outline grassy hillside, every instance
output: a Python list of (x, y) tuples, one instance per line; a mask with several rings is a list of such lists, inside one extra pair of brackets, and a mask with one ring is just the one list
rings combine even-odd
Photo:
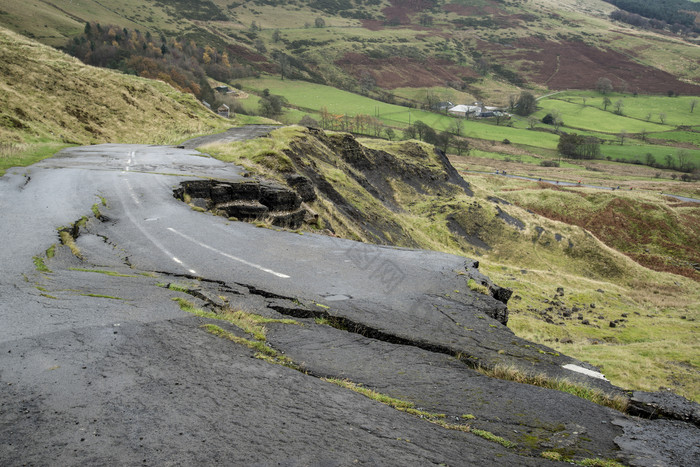
[(0, 10), (0, 24), (55, 46), (62, 46), (81, 33), (87, 21), (153, 34), (155, 46), (160, 46), (160, 37), (194, 40), (201, 46), (209, 45), (220, 51), (230, 49), (234, 60), (263, 72), (283, 72), (289, 77), (322, 83), (384, 99), (412, 99), (408, 89), (446, 87), (468, 101), (479, 99), (505, 105), (508, 95), (524, 87), (534, 89), (593, 89), (598, 78), (608, 76), (617, 90), (662, 93), (672, 90), (683, 95), (700, 94), (700, 48), (687, 38), (666, 31), (634, 29), (628, 25), (611, 21), (608, 15), (615, 8), (599, 0), (554, 2), (547, 0), (521, 2), (441, 0), (418, 2), (348, 0), (343, 2), (316, 0), (261, 0), (233, 3), (217, 0), (143, 2), (131, 0), (110, 6), (96, 0), (57, 0), (26, 5), (6, 4)]
[[(466, 174), (473, 197), (450, 174), (444, 161), (429, 146), (414, 141), (394, 142), (355, 139), (344, 133), (321, 133), (293, 126), (276, 131), (268, 138), (242, 143), (210, 145), (201, 149), (218, 158), (243, 165), (256, 174), (283, 182), (292, 173), (304, 174), (315, 183), (319, 199), (310, 205), (321, 219), (308, 229), (369, 242), (432, 249), (480, 259), (483, 269), (496, 282), (515, 290), (509, 305), (512, 313), (509, 325), (519, 334), (600, 366), (613, 382), (624, 387), (654, 390), (664, 386), (700, 401), (700, 364), (697, 339), (700, 299), (697, 271), (692, 278), (649, 270), (614, 248), (589, 227), (601, 224), (603, 213), (613, 212), (620, 222), (610, 224), (613, 233), (629, 230), (632, 235), (648, 230), (649, 257), (666, 257), (670, 252), (690, 248), (697, 258), (700, 235), (697, 229), (700, 206), (678, 204), (658, 195), (635, 191), (630, 193), (543, 189), (538, 183), (488, 175)], [(652, 218), (655, 226), (674, 221), (678, 237), (665, 237), (664, 228), (650, 229)], [(558, 220), (553, 213), (569, 213), (573, 217)], [(539, 215), (527, 203), (549, 211)], [(600, 211), (599, 217), (586, 224), (578, 221), (594, 217)], [(643, 217), (632, 211), (639, 207), (647, 213)], [(634, 208), (626, 211), (617, 208), (624, 205)]]
[(164, 83), (125, 75), (102, 69), (86, 66), (65, 54), (4, 29), (0, 30), (0, 168), (29, 164), (39, 158), (48, 156), (65, 145), (111, 142), (150, 143), (175, 143), (194, 135), (219, 131), (231, 126), (231, 122), (218, 117), (206, 109), (189, 94), (180, 93)]

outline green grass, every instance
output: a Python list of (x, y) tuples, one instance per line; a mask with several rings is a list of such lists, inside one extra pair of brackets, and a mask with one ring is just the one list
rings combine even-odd
[(82, 254), (79, 248), (75, 242), (75, 240), (68, 230), (59, 230), (59, 237), (63, 245), (68, 247), (73, 255), (77, 257), (82, 259)]
[(696, 130), (692, 132), (690, 131), (670, 131), (655, 133), (651, 133), (647, 136), (650, 138), (654, 138), (676, 142), (689, 143), (694, 145), (700, 147), (700, 133)]
[(507, 448), (512, 448), (518, 445), (517, 444), (507, 440), (488, 431), (472, 428), (470, 432), (485, 439), (494, 442), (503, 446)]
[[(448, 130), (454, 123), (455, 117), (386, 103), (328, 86), (301, 81), (287, 80), (282, 81), (277, 78), (261, 78), (255, 79), (240, 80), (246, 89), (257, 92), (267, 89), (273, 94), (285, 96), (291, 106), (303, 109), (292, 114), (300, 117), (307, 113), (319, 121), (319, 110), (324, 106), (332, 115), (366, 115), (377, 116), (385, 125), (397, 128), (403, 128), (419, 120), (439, 131)], [(558, 136), (547, 133), (530, 131), (471, 120), (464, 121), (463, 136), (496, 141), (507, 139), (516, 144), (553, 149), (557, 146)], [(290, 118), (291, 123), (295, 120)]]
[[(641, 123), (650, 124), (670, 130), (679, 125), (693, 126), (700, 125), (700, 102), (692, 114), (690, 110), (690, 104), (693, 100), (700, 101), (700, 97), (696, 96), (686, 96), (672, 97), (656, 95), (639, 95), (635, 97), (630, 94), (611, 93), (606, 96), (613, 102), (608, 108), (608, 113), (612, 115), (606, 118), (602, 117), (607, 122), (621, 121), (635, 119)], [(542, 106), (566, 105), (564, 109), (573, 109), (577, 106), (582, 109), (584, 96), (586, 99), (586, 106), (594, 107), (602, 111), (603, 105), (603, 96), (596, 92), (590, 91), (567, 91), (539, 101)], [(614, 104), (618, 100), (622, 100), (624, 105), (623, 112), (624, 118), (613, 114)], [(661, 123), (659, 116), (662, 113), (666, 115), (665, 124)], [(622, 126), (622, 130), (635, 131), (630, 128)], [(562, 115), (566, 117), (567, 112), (562, 111)], [(564, 122), (568, 124), (565, 117)]]
[[(395, 409), (418, 417), (446, 429), (471, 433), (481, 437), (487, 440), (501, 445), (507, 448), (511, 448), (517, 446), (516, 444), (485, 430), (476, 429), (464, 424), (454, 424), (446, 421), (446, 415), (442, 413), (433, 413), (421, 410), (415, 409), (415, 404), (409, 401), (398, 399), (365, 387), (360, 384), (351, 381), (347, 379), (331, 378), (321, 378), (325, 381), (353, 391), (373, 400), (389, 406)], [(474, 416), (462, 416), (464, 420), (474, 419)]]
[[(564, 124), (569, 128), (597, 131), (604, 133), (617, 133), (624, 130), (630, 133), (638, 133), (644, 130), (648, 132), (668, 131), (669, 127), (661, 124), (637, 119), (626, 115), (630, 97), (620, 98), (625, 105), (622, 116), (613, 113), (614, 107), (611, 103), (606, 112), (597, 106), (597, 98), (588, 98), (586, 105), (564, 101), (560, 94), (552, 97), (540, 100), (537, 106), (541, 108), (533, 115), (539, 119), (555, 110), (560, 112)], [(614, 97), (610, 99), (615, 103), (619, 99)]]
[(132, 275), (119, 273), (112, 271), (92, 269), (79, 268), (71, 267), (69, 270), (94, 273), (102, 274), (114, 277), (139, 277), (136, 275)]
[(43, 258), (42, 258), (38, 256), (34, 256), (33, 258), (33, 262), (37, 271), (42, 272), (50, 273), (52, 272), (46, 265)]
[(97, 298), (102, 298), (116, 300), (125, 300), (125, 299), (118, 297), (107, 295), (91, 293), (81, 293), (80, 296), (85, 296)]
[(57, 152), (64, 148), (74, 146), (56, 142), (46, 142), (44, 143), (12, 143), (0, 144), (0, 176), (4, 175), (9, 168), (16, 167), (26, 167), (47, 158), (51, 157)]
[(610, 396), (602, 391), (575, 383), (565, 379), (556, 379), (548, 377), (543, 374), (530, 374), (517, 368), (510, 366), (498, 365), (490, 369), (480, 368), (479, 371), (488, 376), (500, 379), (538, 386), (556, 390), (568, 393), (597, 404), (612, 408), (624, 413), (627, 409), (628, 401), (626, 398), (619, 396)]

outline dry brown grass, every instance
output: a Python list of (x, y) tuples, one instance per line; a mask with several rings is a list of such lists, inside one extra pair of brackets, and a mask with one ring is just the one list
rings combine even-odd
[(0, 70), (0, 140), (13, 143), (56, 142), (83, 144), (104, 142), (155, 143), (175, 143), (195, 134), (210, 133), (231, 126), (231, 122), (220, 118), (207, 110), (192, 95), (180, 93), (164, 83), (88, 66), (62, 53), (0, 27), (0, 62), (4, 64)]

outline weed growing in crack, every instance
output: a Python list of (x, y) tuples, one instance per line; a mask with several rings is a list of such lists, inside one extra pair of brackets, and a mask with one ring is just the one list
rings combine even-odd
[(544, 374), (530, 374), (515, 367), (503, 365), (497, 365), (490, 369), (479, 367), (476, 369), (483, 374), (490, 377), (532, 385), (565, 392), (594, 403), (614, 409), (623, 413), (626, 413), (629, 401), (626, 397), (618, 395), (612, 396), (607, 394), (601, 390), (588, 387), (584, 385), (572, 382), (566, 379), (552, 378)]
[(597, 458), (588, 458), (577, 460), (571, 459), (555, 451), (546, 451), (539, 454), (542, 458), (554, 461), (565, 462), (572, 464), (588, 467), (622, 467), (624, 465), (614, 460), (601, 459)]
[(484, 286), (485, 285), (480, 284), (473, 279), (469, 279), (467, 283), (468, 288), (473, 291), (486, 295), (490, 295), (488, 287)]
[(275, 323), (301, 325), (297, 321), (289, 319), (278, 319), (266, 318), (256, 314), (228, 308), (223, 308), (216, 312), (207, 311), (197, 307), (190, 301), (180, 297), (176, 297), (172, 300), (177, 302), (182, 310), (200, 317), (229, 322), (254, 338), (254, 340), (245, 339), (234, 335), (222, 329), (218, 326), (209, 324), (203, 326), (207, 331), (253, 349), (257, 351), (256, 358), (260, 358), (272, 363), (284, 365), (301, 371), (299, 366), (288, 358), (280, 354), (266, 344), (266, 329), (264, 323)]
[(201, 317), (216, 319), (219, 319), (215, 313), (206, 311), (202, 309), (197, 307), (190, 301), (180, 297), (175, 297), (171, 299), (180, 305), (180, 309), (186, 312), (194, 314)]
[(68, 230), (59, 230), (59, 236), (62, 244), (70, 249), (73, 255), (82, 260), (82, 255), (80, 250), (78, 246), (76, 245), (75, 240), (71, 234)]
[(79, 295), (97, 298), (103, 298), (117, 300), (125, 300), (125, 299), (118, 297), (106, 295), (89, 293), (82, 293)]
[(96, 203), (92, 205), (92, 211), (96, 219), (102, 219), (102, 215), (99, 209), (99, 207), (97, 203)]
[(623, 467), (623, 464), (613, 460), (594, 458), (590, 458), (584, 459), (575, 462), (577, 463), (575, 464), (587, 467)]
[(322, 380), (359, 393), (371, 399), (389, 406), (403, 412), (426, 419), (442, 426), (447, 424), (438, 422), (438, 420), (444, 419), (446, 414), (428, 412), (420, 409), (415, 408), (415, 404), (409, 401), (406, 401), (383, 394), (346, 379), (330, 378), (321, 378)]
[(472, 429), (471, 432), (478, 436), (490, 441), (495, 442), (507, 448), (511, 448), (516, 446), (516, 444), (492, 433), (488, 431), (476, 429)]
[(37, 271), (42, 272), (48, 273), (52, 273), (52, 272), (46, 265), (43, 259), (44, 258), (42, 258), (38, 256), (34, 256), (33, 259), (34, 264)]
[(102, 274), (114, 277), (138, 277), (135, 275), (131, 275), (119, 273), (112, 271), (100, 270), (92, 269), (78, 268), (72, 267), (68, 270), (83, 272), (86, 272)]
[[(471, 432), (487, 440), (498, 443), (507, 448), (515, 447), (517, 444), (507, 440), (488, 431), (475, 429), (468, 425), (462, 424), (453, 424), (445, 421), (446, 415), (438, 413), (433, 413), (414, 408), (416, 405), (411, 402), (395, 398), (364, 387), (347, 379), (329, 378), (321, 378), (322, 380), (359, 393), (371, 399), (412, 415), (417, 416), (439, 426), (446, 429), (465, 432)], [(466, 415), (461, 418), (474, 419), (474, 416)]]
[(162, 286), (160, 282), (158, 285), (169, 289), (172, 290), (184, 293), (189, 293), (191, 289), (191, 287), (185, 285), (177, 284), (163, 284)]
[(206, 324), (202, 326), (207, 332), (219, 337), (227, 339), (256, 351), (255, 357), (270, 363), (282, 365), (302, 372), (300, 367), (287, 357), (279, 354), (276, 350), (268, 346), (264, 342), (257, 340), (250, 340), (235, 335), (225, 330), (218, 326), (211, 324)]

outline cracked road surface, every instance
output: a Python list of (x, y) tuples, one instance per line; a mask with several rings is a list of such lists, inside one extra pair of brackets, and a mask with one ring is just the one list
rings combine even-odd
[[(467, 288), (467, 278), (480, 276), (468, 259), (439, 253), (365, 245), (330, 237), (273, 230), (197, 212), (172, 196), (181, 180), (200, 178), (238, 180), (243, 176), (239, 168), (203, 156), (190, 149), (127, 145), (102, 145), (66, 150), (29, 168), (10, 170), (0, 181), (0, 232), (4, 241), (0, 287), (0, 465), (164, 464), (222, 463), (236, 465), (543, 465), (542, 451), (557, 451), (576, 458), (616, 458), (645, 466), (661, 461), (678, 465), (698, 464), (697, 428), (686, 424), (659, 425), (630, 417), (565, 393), (490, 378), (472, 368), (501, 364), (580, 381), (613, 394), (620, 391), (607, 382), (563, 369), (563, 364), (587, 365), (518, 338), (490, 315), (504, 304)], [(185, 299), (208, 311), (224, 305), (274, 319), (294, 319), (297, 324), (269, 323), (266, 344), (295, 363), (295, 369), (256, 358), (256, 350), (210, 333), (202, 326), (215, 324), (237, 338), (252, 338), (234, 325), (184, 312), (172, 298)], [(344, 378), (386, 395), (412, 402), (416, 408), (441, 415), (434, 420), (397, 410), (321, 378)], [(638, 450), (647, 432), (658, 438), (661, 430), (678, 440), (672, 452)], [(59, 242), (59, 229), (75, 226), (77, 256)], [(500, 443), (457, 429), (466, 425), (495, 434), (505, 441)], [(256, 136), (257, 129), (228, 133), (227, 138)], [(626, 427), (634, 426), (634, 436), (626, 436)]]

